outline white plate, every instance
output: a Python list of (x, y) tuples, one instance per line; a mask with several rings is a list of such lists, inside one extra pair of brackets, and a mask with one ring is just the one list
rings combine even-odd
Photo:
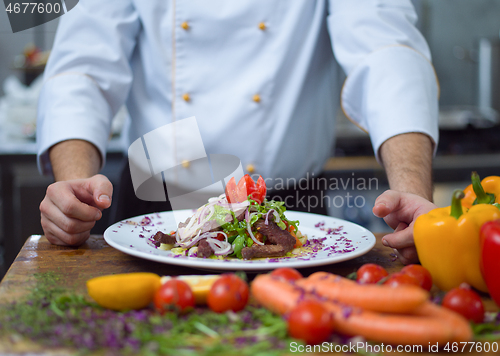
[(193, 214), (192, 210), (180, 210), (175, 212), (165, 212), (140, 216), (116, 223), (108, 228), (104, 233), (104, 238), (109, 245), (125, 253), (138, 257), (159, 262), (203, 269), (224, 270), (270, 270), (280, 267), (286, 267), (301, 268), (332, 264), (351, 259), (363, 255), (372, 249), (375, 244), (375, 236), (368, 230), (356, 224), (340, 219), (321, 215), (291, 211), (284, 213), (289, 220), (299, 220), (300, 224), (299, 228), (302, 233), (307, 235), (309, 240), (315, 244), (318, 240), (323, 239), (323, 247), (316, 253), (309, 253), (302, 256), (251, 260), (228, 259), (222, 260), (182, 256), (175, 255), (169, 251), (157, 249), (147, 240), (158, 231), (169, 233), (177, 228), (176, 221), (184, 221)]

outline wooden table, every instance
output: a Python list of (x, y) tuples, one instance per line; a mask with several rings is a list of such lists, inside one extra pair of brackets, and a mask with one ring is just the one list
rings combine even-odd
[[(83, 245), (77, 248), (63, 247), (52, 245), (42, 236), (36, 235), (29, 238), (0, 284), (0, 301), (4, 303), (13, 301), (26, 294), (35, 283), (34, 273), (51, 271), (65, 275), (66, 287), (85, 293), (85, 281), (96, 276), (116, 273), (137, 272), (151, 272), (161, 275), (208, 274), (212, 272), (184, 267), (159, 263), (138, 258), (125, 254), (111, 247), (104, 241), (103, 237), (94, 235)], [(375, 247), (368, 253), (355, 259), (335, 264), (319, 267), (301, 269), (302, 274), (306, 276), (320, 270), (331, 272), (345, 276), (356, 270), (365, 263), (376, 263), (384, 267), (389, 272), (397, 272), (404, 266), (394, 257), (392, 249), (383, 246), (381, 242), (382, 234), (375, 234), (377, 238)], [(487, 312), (499, 310), (489, 298), (483, 297)], [(12, 351), (12, 346), (0, 341), (0, 352)], [(250, 273), (249, 278), (253, 278)]]

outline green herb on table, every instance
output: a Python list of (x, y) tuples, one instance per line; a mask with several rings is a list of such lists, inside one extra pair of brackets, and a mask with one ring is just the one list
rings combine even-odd
[(484, 322), (479, 324), (471, 323), (472, 330), (475, 336), (474, 339), (478, 341), (485, 341), (489, 340), (498, 341), (500, 338), (500, 312), (495, 313), (486, 313), (486, 317)]
[(285, 320), (264, 309), (251, 306), (240, 312), (219, 314), (210, 311), (206, 308), (199, 308), (188, 314), (179, 316), (172, 313), (160, 315), (150, 308), (138, 311), (118, 312), (104, 309), (85, 299), (83, 295), (69, 293), (59, 286), (63, 283), (55, 273), (36, 274), (37, 284), (24, 300), (0, 307), (0, 332), (3, 336), (16, 334), (47, 347), (69, 347), (82, 352), (89, 352), (104, 349), (108, 352), (120, 354), (160, 355), (164, 354), (187, 355), (280, 355), (289, 350), (289, 343), (293, 340), (287, 336), (287, 326)]

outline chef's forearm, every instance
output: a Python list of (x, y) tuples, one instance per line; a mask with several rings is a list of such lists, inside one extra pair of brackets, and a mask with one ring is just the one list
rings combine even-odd
[(54, 176), (56, 181), (60, 181), (73, 179), (88, 178), (93, 176), (98, 173), (101, 165), (101, 155), (97, 148), (92, 144), (86, 141), (80, 140), (67, 140), (59, 143), (50, 148), (49, 155), (53, 170)]
[(432, 201), (432, 168), (433, 144), (430, 138), (426, 135), (419, 133), (408, 133), (395, 136), (389, 139), (383, 143), (380, 149), (380, 156), (388, 177), (390, 188), (394, 190), (416, 194)]

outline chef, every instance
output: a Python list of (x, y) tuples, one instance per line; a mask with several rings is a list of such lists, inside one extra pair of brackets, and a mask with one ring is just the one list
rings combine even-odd
[[(50, 185), (40, 206), (42, 227), (50, 242), (62, 245), (79, 245), (88, 238), (92, 227), (112, 201), (112, 186), (108, 179), (98, 173), (105, 162), (106, 147), (114, 114), (125, 104), (131, 119), (125, 134), (129, 144), (161, 126), (195, 116), (206, 151), (210, 153), (231, 153), (239, 158), (245, 171), (271, 179), (282, 177), (298, 179), (320, 173), (330, 153), (335, 135), (335, 116), (339, 108), (357, 125), (370, 134), (375, 154), (386, 170), (391, 188), (397, 192), (412, 193), (428, 200), (432, 198), (431, 163), (437, 140), (438, 85), (427, 44), (415, 26), (416, 15), (410, 0), (238, 0), (145, 1), (139, 0), (82, 0), (74, 9), (61, 17), (53, 49), (45, 71), (45, 81), (39, 101), (37, 131), (39, 168), (45, 174), (53, 174), (57, 183)], [(187, 134), (183, 139), (170, 142), (169, 158), (189, 170), (190, 138)], [(400, 251), (403, 260), (414, 260), (416, 256), (410, 235), (403, 244), (384, 242)], [(347, 79), (341, 84), (339, 67), (346, 73)]]

